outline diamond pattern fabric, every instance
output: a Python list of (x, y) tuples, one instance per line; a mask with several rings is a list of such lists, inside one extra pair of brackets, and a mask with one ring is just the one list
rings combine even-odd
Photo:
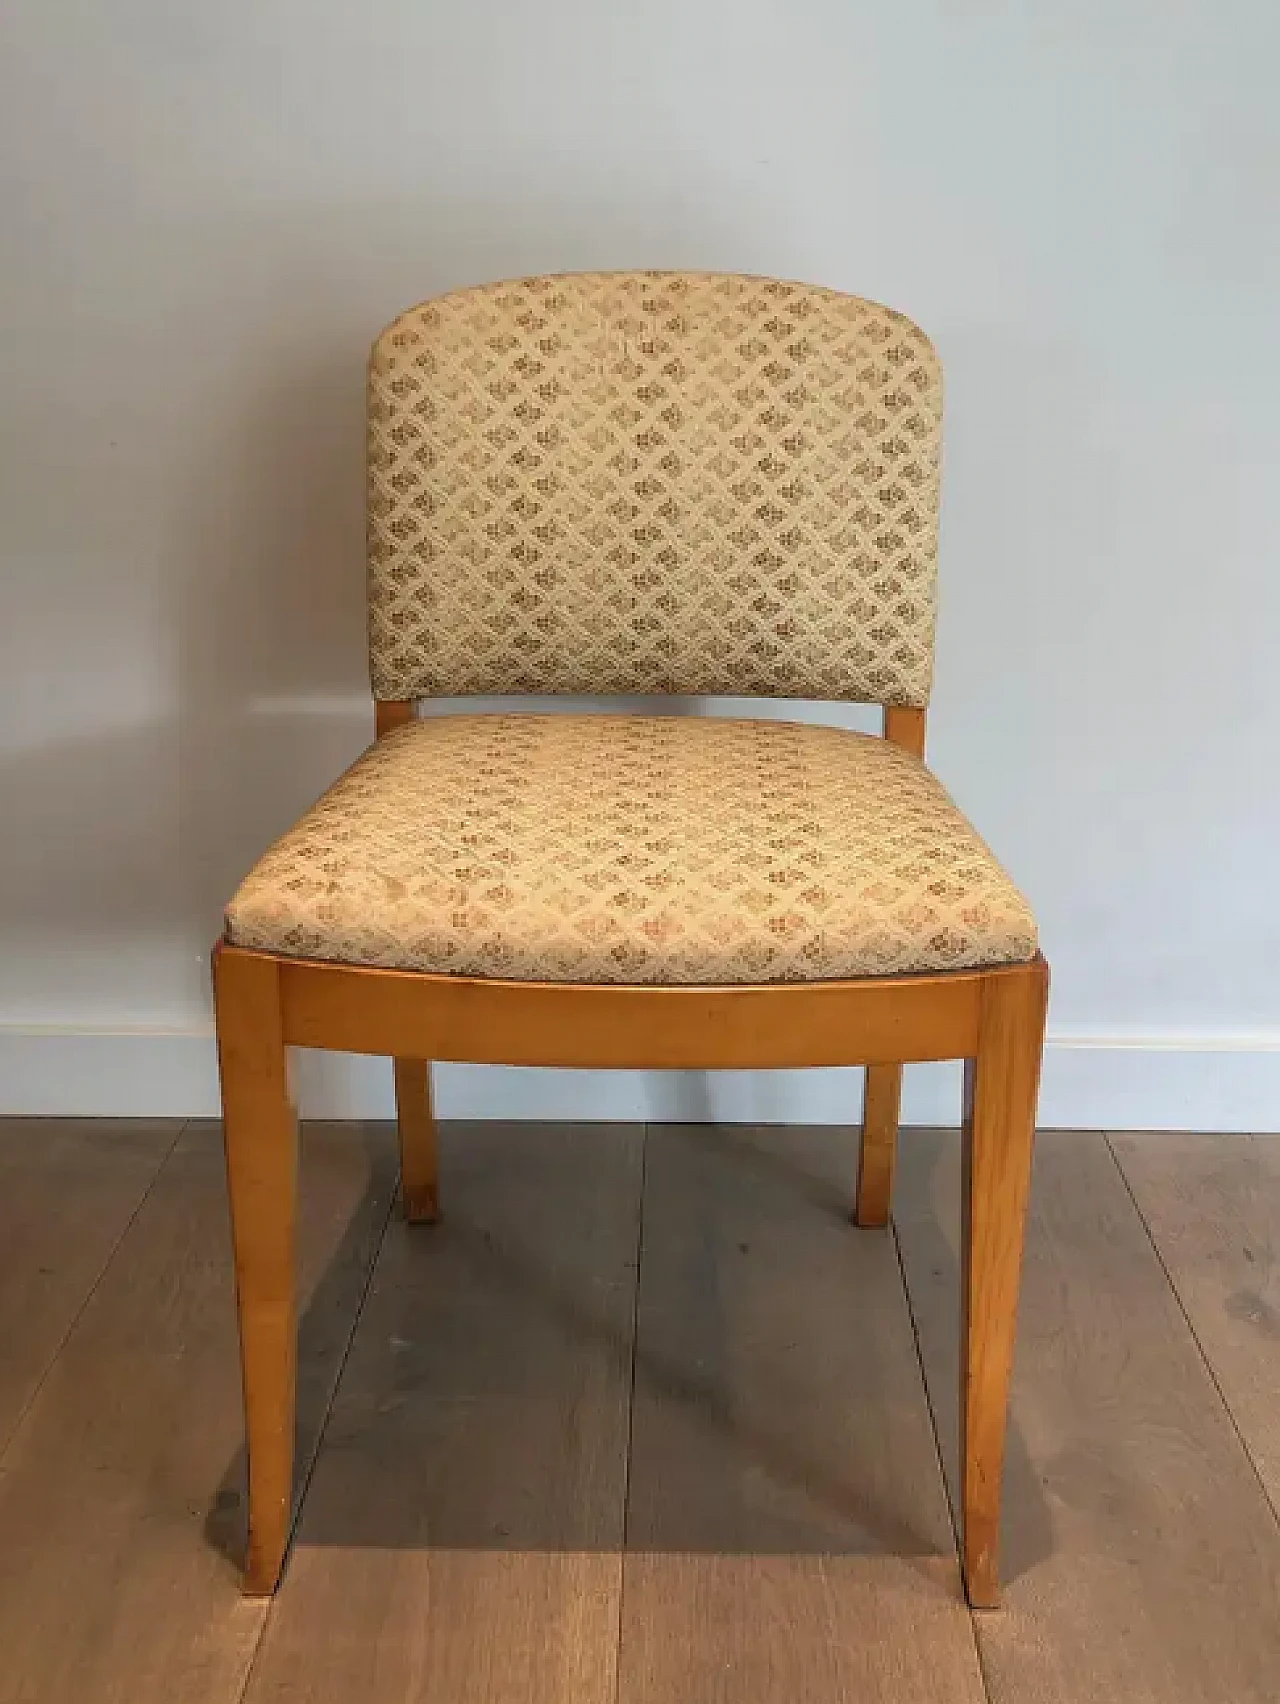
[(941, 390), (938, 362), (925, 335), (901, 314), (857, 298), (798, 284), (729, 275), (628, 273), (532, 278), (462, 291), (427, 302), (394, 321), (374, 346), (369, 375), (368, 487), (371, 675), (379, 699), (508, 692), (732, 694), (855, 700), (922, 707), (929, 697), (933, 648)]
[(1026, 902), (937, 781), (919, 760), (885, 741), (829, 727), (775, 721), (567, 714), (441, 716), (403, 726), (377, 742), (259, 862), (228, 907), (227, 939), (235, 945), (291, 956), (410, 970), (526, 980), (651, 984), (804, 981), (973, 967), (1027, 960), (1037, 951), (1036, 929)]

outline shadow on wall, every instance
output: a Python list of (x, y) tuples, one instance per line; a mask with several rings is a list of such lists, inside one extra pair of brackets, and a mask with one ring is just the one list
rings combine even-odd
[(183, 545), (180, 611), (178, 821), (184, 914), (209, 942), (220, 929), (220, 908), (252, 861), (342, 769), (369, 739), (371, 710), (365, 709), (362, 480), (362, 348), (344, 350), (317, 351), (315, 362), (264, 368), (230, 437), (212, 453), (190, 503), (190, 531)]
[[(48, 950), (62, 936), (79, 941), (100, 937), (104, 943), (121, 943), (140, 936), (173, 936), (181, 923), (181, 884), (169, 854), (173, 838), (165, 796), (177, 763), (173, 725), (150, 721), (67, 737), (4, 755), (0, 776), (0, 794), (14, 805), (0, 845), (0, 885), (7, 930), (26, 930)], [(86, 845), (86, 819), (93, 822), (91, 842)]]
[(179, 819), (184, 907), (204, 939), (217, 929), (220, 905), (252, 859), (372, 737), (365, 645), (364, 549), (364, 369), (369, 345), (382, 325), (412, 303), (450, 288), (528, 272), (651, 265), (740, 265), (768, 271), (768, 257), (690, 207), (441, 205), (429, 203), (333, 214), (322, 223), (295, 224), (285, 215), (225, 233), (223, 250), (253, 256), (236, 360), (204, 435), (205, 451), (191, 458), (191, 487), (175, 512), (178, 528), (171, 554), (178, 573), (180, 728)]
[[(254, 859), (366, 745), (373, 734), (365, 646), (364, 513), (364, 370), (369, 344), (383, 324), (414, 302), (449, 288), (529, 272), (652, 265), (732, 267), (766, 272), (776, 257), (691, 211), (683, 207), (383, 207), (298, 225), (285, 216), (227, 232), (222, 246), (238, 255), (252, 253), (244, 312), (235, 316), (234, 366), (223, 373), (209, 417), (194, 427), (189, 486), (175, 512), (179, 705), (178, 814), (181, 913), (189, 933), (192, 973), (202, 978), (225, 900)], [(686, 1074), (664, 1105), (667, 1115), (701, 1121), (713, 1115), (708, 1085)], [(762, 218), (760, 229), (785, 229), (785, 222)]]

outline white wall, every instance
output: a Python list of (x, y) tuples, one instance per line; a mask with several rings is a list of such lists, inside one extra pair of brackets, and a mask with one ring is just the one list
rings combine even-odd
[[(1084, 0), (1056, 8), (996, 0), (539, 0), (116, 0), (10, 0), (2, 15), (0, 129), (0, 649), (0, 1105), (45, 1110), (202, 1110), (213, 1106), (206, 963), (222, 900), (248, 862), (368, 737), (362, 605), (362, 363), (372, 333), (405, 304), (447, 287), (538, 269), (685, 265), (799, 276), (893, 302), (933, 333), (948, 369), (949, 415), (940, 656), (931, 759), (1038, 905), (1055, 980), (1045, 1111), (1050, 1122), (1276, 1126), (1280, 1119), (1277, 862), (1280, 833), (1276, 468), (1280, 465), (1279, 14), (1267, 0)], [(457, 1071), (445, 1075), (443, 1108), (787, 1117), (849, 1115), (849, 1078), (607, 1080)], [(382, 1068), (329, 1062), (311, 1077), (311, 1106), (385, 1106)], [(919, 1072), (908, 1109), (921, 1118), (950, 1113), (948, 1074)]]

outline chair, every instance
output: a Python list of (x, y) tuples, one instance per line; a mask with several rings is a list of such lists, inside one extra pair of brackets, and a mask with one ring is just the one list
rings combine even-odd
[[(962, 1316), (962, 1572), (972, 1604), (996, 1603), (998, 1495), (1048, 977), (1027, 904), (922, 761), (933, 652), (940, 403), (939, 364), (925, 335), (897, 312), (824, 289), (740, 276), (627, 272), (527, 279), (456, 292), (408, 311), (378, 338), (369, 368), (369, 630), (377, 741), (264, 857), (231, 900), (215, 958), (216, 1007), (250, 1472), (246, 1592), (274, 1591), (288, 1540), (294, 1419), (296, 1130), (285, 1077), (289, 1045), (392, 1056), (407, 1217), (431, 1221), (438, 1210), (429, 1060), (598, 1068), (866, 1066), (866, 1100), (852, 1216), (861, 1227), (887, 1223), (904, 1062), (965, 1060)], [(648, 715), (415, 715), (428, 697), (530, 693), (800, 697), (882, 704), (885, 738), (789, 721)]]

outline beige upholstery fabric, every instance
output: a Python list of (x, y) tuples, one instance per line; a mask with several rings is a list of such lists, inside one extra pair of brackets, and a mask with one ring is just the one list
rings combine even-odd
[(908, 320), (884, 307), (823, 289), (741, 276), (650, 273), (533, 278), (463, 291), (415, 307), (385, 331), (373, 350), (369, 382), (370, 651), (374, 695), (386, 699), (492, 692), (753, 694), (925, 705), (932, 671), (941, 389), (938, 364), (927, 338)]
[(612, 716), (467, 715), (413, 722), (378, 741), (258, 864), (229, 906), (226, 937), (237, 945), (293, 956), (414, 970), (533, 980), (625, 983), (730, 983), (823, 979), (1025, 961), (1036, 951), (1036, 929), (1027, 905), (939, 784), (918, 760), (879, 739), (825, 727), (770, 721)]

